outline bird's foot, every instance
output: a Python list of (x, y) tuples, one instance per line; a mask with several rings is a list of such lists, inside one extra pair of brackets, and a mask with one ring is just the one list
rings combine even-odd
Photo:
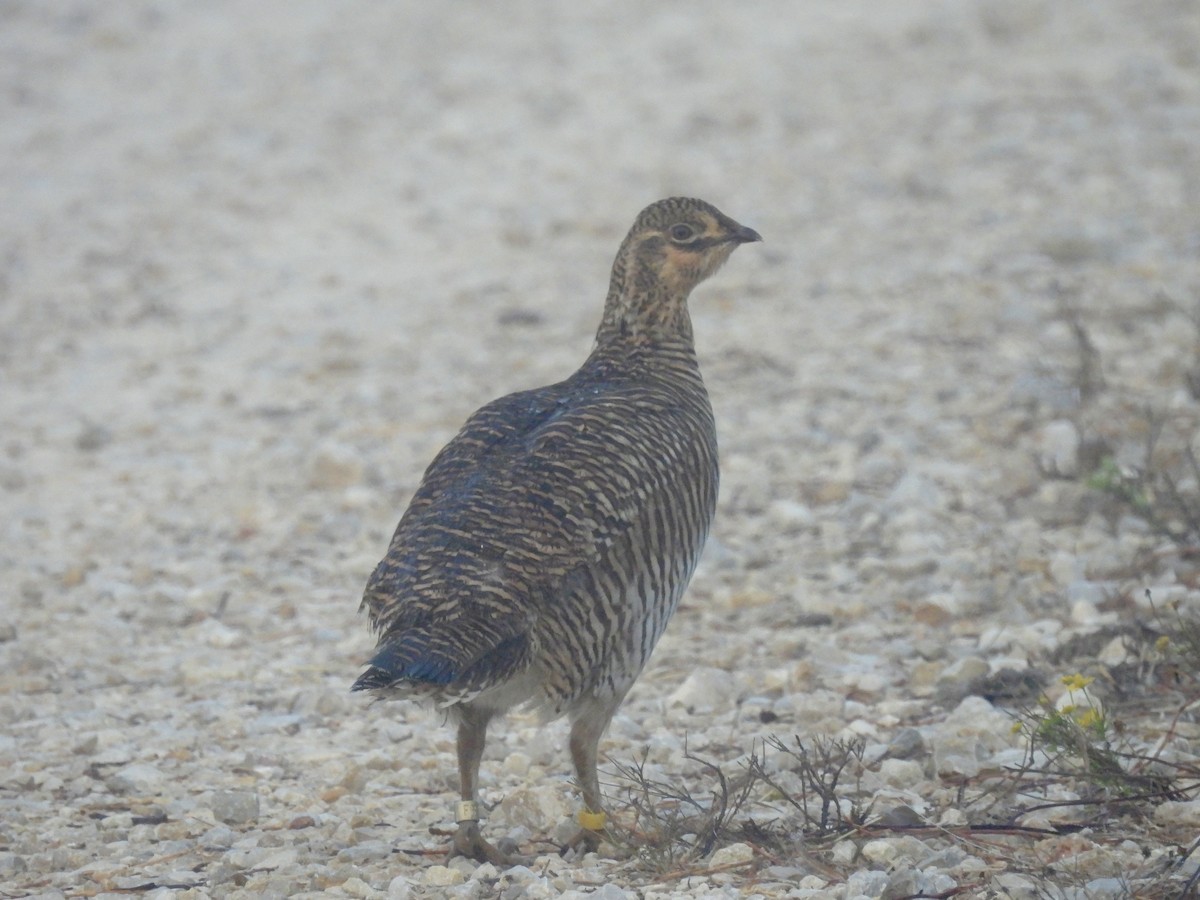
[[(450, 858), (461, 856), (481, 862), (487, 862), (499, 867), (507, 867), (527, 863), (526, 859), (517, 854), (515, 844), (501, 848), (494, 845), (484, 839), (481, 834), (478, 821), (461, 821), (458, 826), (450, 852)], [(512, 843), (502, 841), (501, 844)]]
[(605, 812), (596, 813), (584, 810), (580, 812), (579, 817), (580, 830), (562, 847), (562, 855), (574, 857), (583, 855), (589, 852), (594, 852), (599, 848), (607, 822)]
[(564, 844), (561, 850), (561, 855), (568, 858), (580, 857), (587, 853), (597, 851), (603, 836), (598, 833), (585, 829), (581, 829)]

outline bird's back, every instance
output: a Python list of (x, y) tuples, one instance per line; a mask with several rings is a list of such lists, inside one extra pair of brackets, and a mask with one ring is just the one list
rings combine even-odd
[(528, 701), (554, 716), (585, 696), (621, 696), (640, 672), (685, 587), (702, 548), (715, 507), (718, 475), (713, 417), (690, 341), (676, 345), (613, 349), (600, 346), (573, 377), (549, 387), (509, 395), (480, 408), (433, 461), (367, 587), (364, 604), (381, 636), (379, 650), (356, 687), (385, 688), (426, 696), (443, 705), (469, 700), (501, 708)]

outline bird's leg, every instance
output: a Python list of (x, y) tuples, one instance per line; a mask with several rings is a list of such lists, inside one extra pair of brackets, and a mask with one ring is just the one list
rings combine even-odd
[(461, 716), (457, 733), (457, 749), (460, 779), (461, 801), (457, 806), (456, 818), (458, 823), (450, 856), (459, 855), (502, 866), (510, 865), (512, 861), (510, 857), (482, 838), (480, 831), (477, 799), (478, 773), (485, 743), (487, 726), (492, 716), (492, 712), (464, 706), (460, 708)]
[(606, 826), (606, 817), (600, 793), (597, 769), (599, 741), (620, 701), (619, 697), (617, 702), (599, 709), (590, 709), (573, 720), (570, 735), (569, 746), (583, 800), (583, 807), (578, 818), (581, 828), (567, 844), (567, 849), (583, 852), (594, 851), (599, 845), (602, 833)]

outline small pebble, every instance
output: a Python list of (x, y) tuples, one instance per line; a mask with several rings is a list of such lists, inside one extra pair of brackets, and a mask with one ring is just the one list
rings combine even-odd
[(425, 869), (423, 882), (427, 885), (437, 887), (446, 887), (463, 884), (467, 877), (460, 871), (441, 865), (435, 865)]
[(669, 704), (682, 707), (689, 713), (710, 711), (716, 707), (727, 705), (733, 691), (734, 680), (729, 672), (719, 669), (701, 666), (692, 670), (684, 681), (669, 697)]
[(735, 843), (719, 849), (712, 854), (709, 863), (712, 868), (718, 868), (746, 864), (752, 862), (756, 856), (754, 848), (744, 843)]
[(214, 792), (211, 804), (213, 815), (219, 821), (229, 825), (241, 825), (253, 823), (258, 820), (260, 809), (259, 795), (255, 791), (233, 790), (223, 790)]

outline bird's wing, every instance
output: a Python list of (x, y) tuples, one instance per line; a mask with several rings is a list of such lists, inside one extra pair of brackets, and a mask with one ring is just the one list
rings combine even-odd
[(672, 447), (686, 448), (695, 422), (671, 404), (671, 398), (639, 384), (568, 382), (509, 395), (478, 410), (430, 465), (382, 560), (369, 582), (362, 602), (381, 636), (379, 650), (363, 679), (420, 681), (437, 684), (500, 680), (524, 666), (531, 626), (541, 608), (555, 600), (558, 585), (573, 571), (596, 563), (619, 536), (639, 522), (656, 493), (683, 468)]

